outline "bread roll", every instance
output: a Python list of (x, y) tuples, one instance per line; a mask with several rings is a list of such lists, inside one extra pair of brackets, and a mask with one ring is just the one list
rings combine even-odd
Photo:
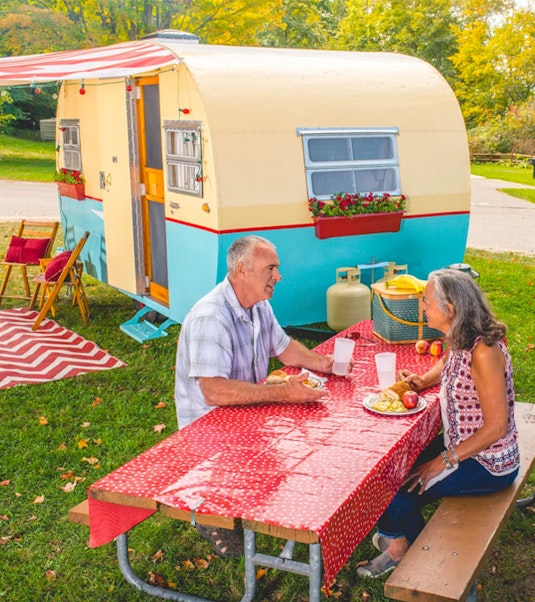
[(385, 400), (391, 399), (396, 400), (402, 400), (403, 394), (411, 389), (410, 385), (405, 381), (398, 381), (385, 390), (381, 391), (381, 398)]
[(289, 377), (284, 371), (280, 370), (273, 370), (266, 378), (266, 384), (281, 384), (287, 381)]

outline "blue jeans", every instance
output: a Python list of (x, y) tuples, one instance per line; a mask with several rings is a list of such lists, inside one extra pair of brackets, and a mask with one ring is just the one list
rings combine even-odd
[[(417, 488), (409, 493), (406, 487), (400, 489), (377, 523), (379, 533), (387, 537), (394, 538), (403, 536), (412, 544), (425, 525), (420, 509), (428, 504), (444, 497), (451, 496), (477, 495), (495, 492), (509, 486), (516, 478), (518, 469), (512, 473), (502, 476), (494, 476), (475, 460), (470, 458), (461, 462), (458, 469), (420, 495)], [(445, 448), (442, 435), (438, 435), (419, 456), (415, 462), (415, 466), (422, 464), (438, 456)]]

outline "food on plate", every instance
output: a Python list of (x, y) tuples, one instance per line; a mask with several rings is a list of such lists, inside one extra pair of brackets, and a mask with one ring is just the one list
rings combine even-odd
[(266, 383), (271, 385), (276, 384), (282, 384), (289, 379), (289, 375), (282, 370), (273, 370), (266, 378)]
[(410, 391), (412, 391), (408, 383), (404, 381), (398, 381), (386, 389), (382, 390), (379, 394), (378, 400), (373, 403), (372, 406), (375, 410), (382, 412), (394, 412), (399, 413), (406, 412), (408, 408), (404, 404), (402, 400), (404, 394)]
[(317, 379), (313, 378), (308, 378), (301, 382), (304, 384), (304, 385), (314, 389), (320, 388), (322, 382)]
[(413, 409), (417, 407), (419, 400), (418, 394), (414, 391), (411, 390), (404, 393), (402, 397), (402, 402), (406, 409)]
[(398, 381), (386, 389), (382, 390), (380, 393), (380, 398), (383, 400), (391, 400), (389, 399), (397, 400), (401, 400), (405, 392), (411, 391), (410, 385), (405, 381)]
[(429, 351), (430, 347), (430, 345), (428, 341), (421, 339), (423, 340), (418, 340), (415, 344), (416, 351), (420, 354), (425, 354)]

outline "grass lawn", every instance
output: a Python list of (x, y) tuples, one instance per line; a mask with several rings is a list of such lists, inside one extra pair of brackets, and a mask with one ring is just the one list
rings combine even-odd
[(52, 182), (55, 169), (56, 154), (54, 141), (29, 140), (22, 139), (0, 134), (0, 179), (5, 179), (29, 181)]
[[(86, 486), (161, 440), (177, 428), (173, 398), (173, 374), (178, 327), (170, 328), (169, 336), (141, 345), (120, 332), (119, 325), (135, 313), (131, 299), (88, 277), (85, 284), (93, 316), (87, 326), (65, 299), (59, 306), (57, 321), (98, 344), (127, 363), (126, 367), (43, 384), (13, 387), (0, 393), (0, 599), (12, 602), (33, 602), (37, 600), (134, 602), (152, 599), (128, 585), (118, 570), (114, 545), (87, 549), (87, 528), (68, 523), (67, 511), (85, 497)], [(223, 561), (213, 555), (208, 544), (199, 538), (190, 526), (158, 515), (134, 529), (129, 541), (135, 570), (145, 578), (159, 580), (200, 596), (224, 602), (239, 600), (243, 594), (243, 561)], [(498, 315), (509, 325), (509, 343), (515, 367), (518, 399), (525, 401), (535, 401), (535, 334), (527, 317), (532, 314), (535, 297), (535, 269), (533, 258), (477, 252), (467, 252), (466, 259), (481, 275), (480, 281)], [(515, 510), (482, 573), (480, 602), (535, 600), (535, 582), (531, 573), (535, 558), (535, 530), (533, 510)], [(333, 589), (333, 599), (344, 601), (384, 601), (383, 580), (363, 581), (355, 575), (358, 563), (375, 553), (367, 537), (338, 576)], [(270, 570), (259, 579), (257, 600), (303, 602), (309, 598), (307, 578)], [(0, 224), (0, 256), (5, 248), (15, 224)], [(271, 551), (277, 550), (280, 541), (265, 539), (261, 542)], [(62, 489), (68, 481), (77, 485), (70, 493)]]

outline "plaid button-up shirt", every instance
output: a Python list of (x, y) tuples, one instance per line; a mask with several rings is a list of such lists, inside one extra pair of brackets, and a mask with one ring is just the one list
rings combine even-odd
[(181, 329), (177, 351), (175, 390), (175, 398), (179, 427), (182, 428), (213, 409), (205, 403), (198, 381), (198, 377), (220, 377), (256, 383), (266, 377), (270, 358), (280, 356), (291, 340), (278, 323), (268, 301), (262, 301), (253, 306), (249, 312), (241, 306), (229, 281), (225, 279), (208, 294), (197, 302), (185, 319)]

